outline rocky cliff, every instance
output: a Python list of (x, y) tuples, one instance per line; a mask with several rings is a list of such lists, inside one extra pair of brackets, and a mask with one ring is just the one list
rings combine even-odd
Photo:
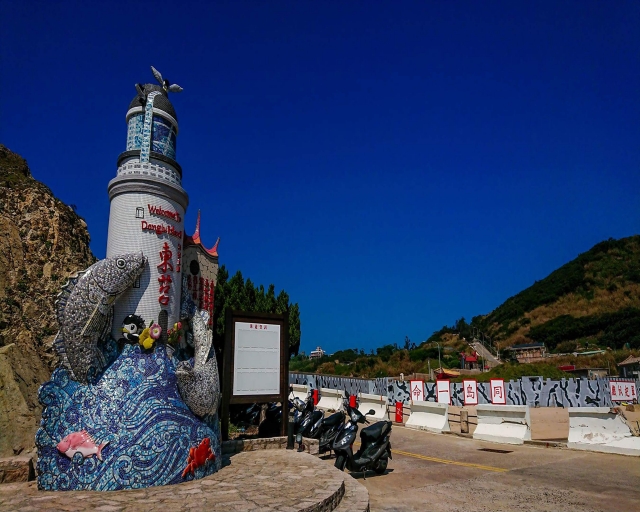
[(68, 275), (91, 265), (96, 260), (89, 248), (89, 235), (86, 224), (71, 207), (59, 201), (47, 187), (33, 178), (26, 161), (0, 144), (0, 274), (0, 457), (13, 455), (32, 448), (41, 413), (37, 398), (37, 391), (40, 384), (47, 380), (56, 361), (51, 345), (58, 328), (54, 310), (54, 298)]

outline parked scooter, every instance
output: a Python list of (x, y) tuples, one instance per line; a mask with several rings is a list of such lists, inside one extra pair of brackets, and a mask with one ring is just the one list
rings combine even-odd
[(372, 470), (381, 475), (387, 470), (388, 459), (392, 458), (391, 451), (390, 437), (392, 424), (390, 421), (379, 421), (368, 427), (363, 428), (360, 435), (361, 443), (360, 449), (354, 454), (353, 449), (353, 443), (355, 442), (358, 429), (358, 423), (369, 423), (365, 417), (376, 413), (371, 409), (365, 416), (356, 408), (350, 407), (347, 401), (346, 406), (348, 421), (339, 431), (332, 444), (332, 448), (336, 455), (335, 467), (342, 471), (346, 468), (353, 472), (362, 471), (364, 475), (368, 470)]

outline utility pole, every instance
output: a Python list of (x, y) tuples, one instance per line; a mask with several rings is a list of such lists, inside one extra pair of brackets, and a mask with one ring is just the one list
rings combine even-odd
[(440, 344), (441, 343), (437, 342), (436, 343), (438, 347), (438, 355), (439, 367), (442, 372), (441, 358), (440, 355)]

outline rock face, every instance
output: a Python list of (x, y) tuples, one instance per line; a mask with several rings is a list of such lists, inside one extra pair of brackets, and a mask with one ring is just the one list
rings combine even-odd
[(89, 248), (89, 236), (86, 224), (71, 208), (57, 199), (47, 187), (33, 178), (25, 160), (0, 144), (0, 272), (0, 348), (14, 344), (0, 355), (0, 457), (13, 456), (15, 450), (32, 448), (41, 413), (37, 399), (38, 384), (47, 381), (56, 361), (51, 344), (58, 327), (54, 312), (55, 297), (68, 275), (91, 265), (96, 260)]

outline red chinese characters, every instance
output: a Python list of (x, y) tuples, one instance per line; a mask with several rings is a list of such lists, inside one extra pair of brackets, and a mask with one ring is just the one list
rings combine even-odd
[(158, 300), (161, 305), (166, 306), (170, 303), (170, 296), (168, 295), (170, 291), (172, 280), (170, 273), (174, 270), (171, 260), (173, 254), (168, 243), (165, 241), (163, 247), (159, 254), (160, 256), (160, 264), (156, 265), (161, 275), (158, 279), (159, 285), (159, 295)]
[(209, 325), (211, 326), (213, 322), (214, 302), (215, 283), (213, 280), (195, 275), (187, 275), (187, 286), (193, 301), (197, 304), (199, 309), (209, 311)]

